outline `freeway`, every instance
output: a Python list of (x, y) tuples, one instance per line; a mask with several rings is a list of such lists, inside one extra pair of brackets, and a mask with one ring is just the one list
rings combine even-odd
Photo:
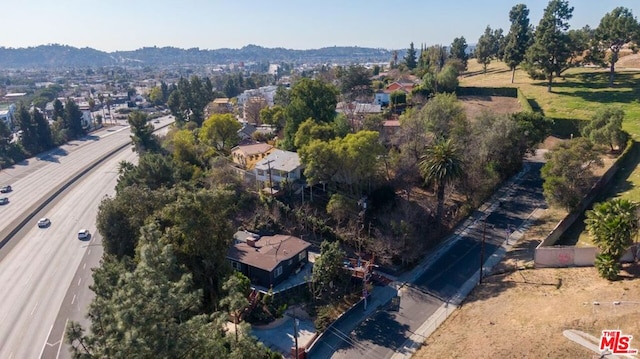
[[(95, 220), (99, 204), (104, 196), (113, 194), (113, 188), (118, 176), (117, 167), (119, 160), (135, 160), (135, 154), (126, 149), (110, 159), (89, 174), (39, 212), (39, 216), (50, 218), (52, 224), (47, 228), (37, 228), (36, 219), (31, 220), (18, 234), (21, 239), (0, 263), (0, 285), (7, 294), (0, 307), (0, 320), (3, 324), (0, 330), (0, 358), (38, 358), (43, 347), (49, 331), (62, 305), (63, 299), (70, 285), (84, 288), (82, 279), (73, 281), (75, 273), (87, 251), (96, 246), (96, 237)], [(89, 241), (78, 240), (78, 230), (86, 227), (92, 235)], [(90, 273), (90, 267), (83, 266)]]
[[(130, 149), (130, 132), (126, 126), (115, 126), (91, 135), (80, 141), (74, 141), (60, 148), (41, 155), (0, 173), (0, 183), (12, 185), (14, 191), (9, 194), (11, 203), (1, 208), (3, 221), (0, 230), (3, 245), (0, 249), (0, 285), (3, 295), (0, 305), (0, 358), (27, 358), (69, 356), (65, 349), (61, 354), (62, 346), (47, 345), (48, 339), (54, 332), (54, 321), (64, 312), (74, 312), (72, 319), (82, 321), (91, 297), (88, 287), (92, 267), (98, 264), (102, 250), (94, 224), (99, 204), (104, 196), (113, 194), (117, 178), (117, 164), (124, 159), (134, 163), (137, 157)], [(88, 241), (78, 240), (77, 233), (80, 228), (88, 228), (92, 235)], [(39, 217), (49, 217), (52, 223), (48, 228), (37, 228), (36, 223)], [(99, 161), (118, 148), (123, 150), (103, 161)], [(170, 122), (167, 118), (162, 121), (161, 126)], [(86, 169), (97, 162), (96, 168)], [(68, 185), (76, 176), (78, 180)], [(64, 330), (63, 324), (58, 339)], [(52, 194), (57, 196), (50, 201)]]

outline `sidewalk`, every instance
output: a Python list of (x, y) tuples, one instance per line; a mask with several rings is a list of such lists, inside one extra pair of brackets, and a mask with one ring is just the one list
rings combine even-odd
[[(452, 312), (453, 313), (477, 284), (480, 278), (480, 269), (471, 274), (450, 298), (441, 298), (440, 305), (419, 325), (414, 323), (417, 319), (414, 307), (404, 310), (402, 304), (396, 317), (398, 321), (402, 317), (405, 322), (396, 322), (405, 329), (404, 342), (380, 344), (359, 337), (355, 339), (353, 331), (377, 312), (382, 311), (399, 292), (401, 296), (403, 288), (412, 288), (411, 283), (415, 283), (439, 258), (446, 254), (464, 237), (472, 237), (474, 232), (478, 233), (478, 226), (486, 221), (488, 217), (504, 203), (511, 201), (518, 186), (533, 167), (526, 162), (521, 172), (514, 176), (485, 203), (469, 217), (461, 223), (449, 237), (431, 253), (424, 258), (420, 264), (412, 270), (399, 276), (396, 281), (385, 287), (376, 287), (365, 311), (362, 302), (346, 313), (327, 330), (317, 341), (308, 354), (313, 359), (348, 355), (370, 356), (375, 353), (380, 356), (396, 358), (409, 358)], [(508, 237), (508, 242), (498, 237), (493, 239), (501, 242), (496, 250), (485, 258), (482, 268), (485, 276), (489, 274), (494, 266), (500, 262), (504, 256), (522, 237), (531, 224), (541, 212), (534, 209)], [(385, 354), (380, 352), (382, 346), (393, 353)], [(337, 350), (345, 347), (345, 342), (350, 351), (342, 350), (339, 356)], [(411, 331), (410, 326), (416, 329)]]

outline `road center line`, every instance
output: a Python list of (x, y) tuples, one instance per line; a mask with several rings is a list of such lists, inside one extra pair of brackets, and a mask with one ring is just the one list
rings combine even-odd
[(74, 304), (76, 297), (75, 293), (72, 299), (71, 304)]
[(82, 280), (82, 278), (79, 278), (77, 285), (80, 286), (80, 284)]

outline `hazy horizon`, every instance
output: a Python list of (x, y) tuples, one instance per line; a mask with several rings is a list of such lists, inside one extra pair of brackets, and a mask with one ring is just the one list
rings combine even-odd
[[(198, 48), (202, 50), (237, 49), (253, 44), (261, 47), (300, 50), (347, 46), (387, 49), (406, 49), (412, 41), (417, 48), (437, 44), (450, 45), (454, 38), (464, 36), (468, 44), (475, 44), (488, 24), (494, 29), (501, 28), (507, 33), (510, 25), (508, 17), (509, 10), (520, 1), (493, 0), (490, 4), (468, 0), (442, 2), (426, 1), (392, 7), (386, 2), (375, 0), (364, 0), (309, 2), (282, 0), (275, 2), (252, 0), (183, 0), (179, 4), (166, 0), (128, 2), (123, 0), (89, 3), (78, 0), (65, 0), (64, 5), (46, 0), (26, 0), (14, 2), (3, 20), (4, 31), (0, 34), (0, 46), (7, 48), (24, 48), (55, 44), (83, 48), (87, 47), (106, 52), (131, 51), (147, 47), (173, 47), (183, 49)], [(586, 0), (573, 0), (568, 3), (575, 8), (570, 22), (571, 28), (597, 27), (602, 17), (617, 6), (628, 7), (637, 17), (640, 12), (640, 1), (619, 0), (615, 3)], [(548, 1), (534, 0), (525, 2), (530, 11), (531, 24), (537, 26)]]

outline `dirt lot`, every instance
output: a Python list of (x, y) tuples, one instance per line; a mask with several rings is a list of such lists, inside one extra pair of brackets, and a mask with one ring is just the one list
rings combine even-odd
[(485, 111), (495, 114), (509, 114), (522, 111), (522, 108), (517, 98), (490, 96), (459, 96), (458, 98), (461, 102), (467, 114), (468, 119), (472, 120)]
[[(495, 275), (475, 290), (460, 310), (454, 313), (423, 345), (414, 358), (591, 358), (600, 356), (563, 337), (563, 329), (578, 329), (598, 337), (603, 329), (619, 329), (640, 339), (640, 286), (638, 280), (626, 279), (611, 283), (599, 278), (594, 268), (524, 270), (505, 275)], [(631, 348), (640, 348), (640, 340), (633, 339)], [(613, 301), (621, 301), (620, 305), (614, 305)], [(601, 304), (594, 305), (594, 301)]]

